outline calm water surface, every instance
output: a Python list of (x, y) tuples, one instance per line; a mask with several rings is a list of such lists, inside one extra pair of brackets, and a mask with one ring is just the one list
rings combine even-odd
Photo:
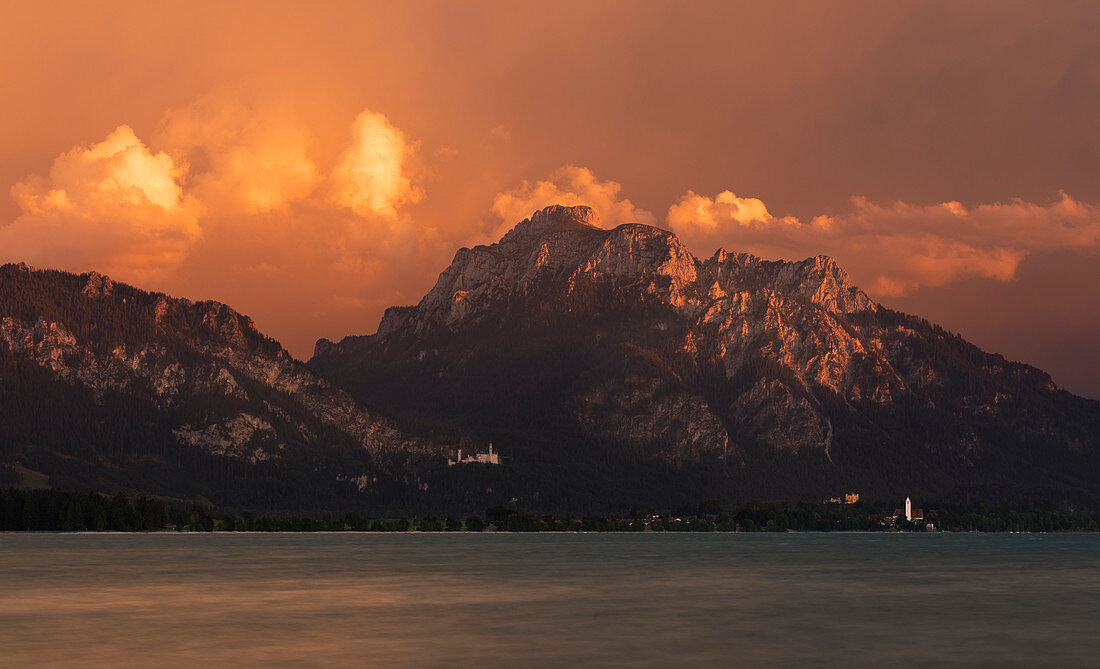
[(799, 534), (207, 534), (0, 534), (0, 666), (470, 666), (1025, 666), (1100, 667), (1100, 535)]

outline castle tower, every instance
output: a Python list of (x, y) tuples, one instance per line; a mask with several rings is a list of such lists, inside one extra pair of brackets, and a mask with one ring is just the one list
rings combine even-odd
[(908, 496), (905, 501), (905, 517), (907, 521), (912, 521), (912, 508), (911, 501)]

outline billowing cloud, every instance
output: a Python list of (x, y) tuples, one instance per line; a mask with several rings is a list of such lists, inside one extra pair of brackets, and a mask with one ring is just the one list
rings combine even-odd
[(652, 224), (656, 221), (650, 212), (638, 208), (628, 199), (620, 197), (621, 185), (613, 181), (599, 181), (593, 172), (587, 168), (569, 165), (556, 170), (549, 179), (533, 182), (524, 181), (516, 188), (497, 194), (494, 199), (491, 210), (501, 221), (501, 225), (495, 232), (494, 240), (516, 224), (541, 208), (554, 204), (570, 206), (583, 204), (591, 207), (598, 212), (602, 226), (610, 227), (629, 222)]
[(776, 224), (796, 222), (791, 219), (777, 219), (769, 213), (763, 201), (756, 198), (741, 198), (728, 190), (720, 193), (712, 199), (690, 191), (682, 197), (680, 202), (671, 208), (668, 220), (686, 223), (706, 231), (716, 231), (723, 226), (733, 223), (743, 228), (757, 229)]
[(838, 215), (819, 216), (807, 221), (772, 215), (758, 198), (740, 198), (727, 190), (712, 198), (689, 191), (668, 211), (668, 225), (698, 251), (706, 253), (721, 245), (729, 250), (745, 251), (770, 258), (798, 258), (825, 253), (836, 258), (865, 289), (880, 296), (902, 296), (921, 286), (940, 286), (968, 278), (1013, 279), (1020, 263), (1031, 253), (1069, 251), (1096, 253), (1100, 250), (1100, 208), (1062, 194), (1054, 202), (1044, 205), (1017, 200), (1006, 203), (984, 204), (969, 208), (955, 201), (927, 206), (898, 202), (883, 206), (858, 197), (852, 199), (848, 210)]
[(417, 147), (381, 113), (365, 109), (353, 121), (350, 139), (328, 175), (324, 175), (311, 155), (312, 135), (294, 115), (277, 106), (248, 106), (211, 95), (190, 106), (165, 113), (158, 138), (168, 151), (190, 166), (188, 189), (211, 210), (220, 213), (262, 213), (285, 209), (292, 203), (327, 201), (331, 205), (346, 208), (365, 218), (397, 218), (399, 207), (419, 201), (424, 195), (408, 175), (408, 163)]
[(55, 158), (48, 177), (31, 176), (13, 186), (11, 193), (22, 213), (11, 225), (0, 229), (0, 251), (6, 260), (22, 260), (34, 264), (80, 271), (98, 269), (132, 280), (142, 280), (176, 267), (202, 234), (197, 219), (199, 205), (181, 189), (182, 168), (165, 152), (153, 153), (127, 125), (120, 125), (103, 140), (88, 147), (77, 147)]
[[(354, 119), (346, 145), (318, 145), (301, 121), (285, 109), (211, 104), (197, 105), (167, 116), (163, 126), (166, 144), (185, 148), (191, 171), (187, 186), (204, 204), (203, 225), (205, 237), (180, 269), (180, 281), (199, 295), (211, 295), (240, 306), (300, 355), (309, 351), (317, 335), (363, 330), (364, 309), (378, 313), (393, 303), (410, 301), (409, 286), (420, 287), (447, 254), (438, 252), (434, 227), (410, 217), (404, 208), (424, 197), (408, 166), (418, 146), (381, 113), (365, 110)], [(328, 327), (308, 329), (300, 327), (303, 318), (323, 321)], [(343, 324), (334, 333), (331, 323)]]
[(215, 97), (207, 97), (188, 107), (171, 110), (164, 115), (158, 139), (161, 146), (191, 166), (188, 190), (213, 210), (241, 213), (258, 213), (285, 207), (289, 202), (310, 197), (322, 178), (309, 153), (310, 134), (289, 115), (276, 108), (268, 107), (250, 108), (237, 102), (227, 102)]
[(363, 216), (378, 215), (396, 218), (398, 208), (404, 204), (418, 202), (424, 193), (412, 183), (406, 173), (406, 163), (415, 151), (415, 146), (407, 141), (403, 132), (391, 124), (384, 115), (367, 110), (361, 113), (353, 123), (353, 142), (340, 158), (331, 175), (330, 201), (349, 208)]
[[(350, 141), (343, 146), (319, 146), (301, 121), (282, 106), (245, 105), (223, 96), (209, 96), (192, 105), (166, 112), (148, 147), (129, 126), (120, 126), (101, 142), (75, 148), (56, 158), (47, 177), (29, 176), (15, 185), (11, 192), (22, 214), (11, 224), (0, 228), (0, 261), (25, 261), (35, 265), (77, 271), (98, 270), (124, 281), (196, 297), (216, 297), (241, 307), (281, 333), (292, 329), (297, 318), (340, 312), (350, 324), (356, 314), (347, 305), (368, 304), (379, 312), (391, 303), (413, 299), (407, 287), (420, 286), (454, 249), (440, 243), (436, 228), (411, 219), (401, 208), (424, 197), (407, 169), (417, 147), (382, 114), (365, 110), (353, 120)], [(316, 333), (303, 333), (289, 341), (300, 353)], [(334, 156), (326, 167), (317, 157)]]

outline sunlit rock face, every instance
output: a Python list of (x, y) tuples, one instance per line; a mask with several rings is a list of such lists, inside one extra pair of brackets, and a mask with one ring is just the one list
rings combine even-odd
[[(7, 411), (0, 433), (0, 463), (92, 459), (121, 471), (142, 460), (162, 466), (193, 451), (246, 464), (314, 469), (331, 482), (374, 479), (379, 469), (396, 468), (404, 478), (406, 463), (444, 459), (444, 449), (429, 441), (409, 436), (291, 357), (279, 344), (258, 331), (251, 319), (217, 302), (193, 302), (138, 290), (95, 273), (78, 275), (7, 265), (0, 268), (0, 386)], [(46, 434), (32, 426), (40, 415), (56, 427), (56, 433)], [(34, 396), (57, 402), (56, 406), (34, 406)], [(80, 426), (90, 423), (96, 428), (82, 434)]]
[(1020, 460), (1048, 458), (1061, 472), (1065, 454), (1088, 449), (1095, 464), (1097, 404), (1060, 391), (1044, 372), (983, 352), (923, 320), (884, 309), (858, 288), (834, 261), (824, 255), (796, 262), (766, 261), (751, 255), (720, 250), (707, 260), (697, 259), (671, 232), (634, 223), (603, 230), (591, 208), (553, 206), (535, 213), (494, 244), (461, 250), (418, 305), (388, 309), (376, 335), (319, 342), (311, 366), (367, 400), (396, 413), (430, 411), (491, 431), (495, 421), (506, 425), (516, 414), (530, 417), (531, 442), (556, 429), (567, 439), (614, 444), (676, 466), (707, 461), (747, 473), (763, 461), (813, 463), (801, 479), (809, 488), (840, 480), (886, 491), (891, 477), (930, 489), (974, 483), (977, 464), (999, 461), (1014, 472)]
[[(728, 455), (731, 442), (723, 419), (751, 424), (778, 449), (828, 449), (828, 422), (805, 391), (810, 386), (848, 396), (858, 374), (852, 357), (867, 355), (863, 340), (837, 320), (856, 312), (875, 312), (876, 306), (831, 259), (822, 256), (797, 263), (765, 262), (754, 256), (720, 251), (705, 262), (697, 260), (674, 234), (648, 225), (628, 224), (604, 231), (591, 208), (552, 206), (520, 223), (496, 244), (461, 250), (417, 307), (388, 310), (375, 338), (417, 338), (507, 320), (507, 306), (535, 301), (550, 309), (575, 314), (634, 305), (665, 309), (664, 315), (646, 326), (667, 334), (663, 353), (722, 367), (730, 379), (761, 357), (774, 361), (791, 375), (790, 381), (760, 381), (727, 407), (713, 407), (681, 380), (671, 384), (648, 377), (605, 378), (577, 389), (572, 401), (579, 423), (590, 433), (634, 442), (677, 443), (654, 451), (676, 461), (706, 452)], [(874, 383), (886, 389), (871, 394), (872, 401), (887, 402), (892, 388), (902, 383), (885, 363)], [(317, 363), (341, 356), (341, 344), (319, 343)], [(594, 302), (594, 291), (619, 297)]]

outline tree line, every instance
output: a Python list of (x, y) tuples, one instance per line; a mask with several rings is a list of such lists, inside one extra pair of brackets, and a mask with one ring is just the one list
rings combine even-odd
[(573, 518), (528, 514), (501, 506), (486, 509), (485, 515), (375, 518), (353, 512), (341, 515), (297, 516), (259, 515), (212, 510), (200, 505), (176, 506), (143, 496), (132, 500), (120, 493), (112, 497), (93, 492), (84, 494), (51, 489), (33, 490), (15, 488), (0, 490), (0, 531), (117, 531), (130, 532), (175, 531), (203, 532), (222, 531), (292, 532), (329, 531), (407, 531), (440, 532), (474, 531), (545, 532), (667, 531), (671, 532), (908, 531), (1056, 532), (1061, 531), (1100, 532), (1100, 512), (1061, 508), (1046, 504), (1025, 503), (1009, 506), (949, 505), (925, 511), (924, 520), (910, 522), (901, 517), (891, 526), (878, 517), (891, 511), (890, 505), (861, 503), (849, 505), (790, 502), (754, 503), (723, 510), (718, 499), (682, 506), (665, 515), (633, 512), (626, 517), (611, 518), (595, 515)]

